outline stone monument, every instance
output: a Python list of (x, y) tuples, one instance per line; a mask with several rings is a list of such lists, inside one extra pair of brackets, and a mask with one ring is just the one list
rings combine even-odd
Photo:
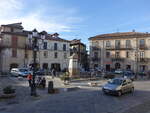
[(78, 56), (75, 52), (70, 58), (69, 56), (69, 73), (70, 77), (76, 78), (74, 77), (79, 77), (79, 69)]

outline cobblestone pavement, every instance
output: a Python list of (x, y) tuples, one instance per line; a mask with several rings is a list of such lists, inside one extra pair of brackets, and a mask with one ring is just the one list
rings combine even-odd
[[(149, 108), (150, 102), (150, 81), (149, 81), (143, 80), (145, 81), (138, 81), (134, 82), (135, 86), (135, 92), (132, 94), (126, 94), (120, 97), (106, 95), (102, 93), (101, 88), (101, 86), (107, 81), (95, 81), (99, 83), (99, 87), (90, 87), (86, 84), (90, 81), (71, 83), (72, 86), (81, 86), (81, 89), (76, 91), (60, 93), (58, 94), (49, 95), (45, 95), (45, 98), (40, 99), (36, 98), (27, 97), (32, 100), (35, 99), (35, 101), (24, 101), (24, 103), (8, 104), (6, 105), (8, 106), (1, 106), (0, 109), (0, 113), (150, 113), (150, 106)], [(24, 97), (20, 97), (20, 99), (24, 99)], [(28, 92), (22, 92), (25, 93), (30, 93)], [(43, 95), (47, 92), (43, 93)]]

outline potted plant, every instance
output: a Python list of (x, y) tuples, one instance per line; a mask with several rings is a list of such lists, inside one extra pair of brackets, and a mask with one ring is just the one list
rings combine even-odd
[(3, 95), (0, 97), (5, 98), (11, 98), (16, 96), (15, 89), (11, 87), (13, 86), (5, 86), (7, 87), (3, 88)]

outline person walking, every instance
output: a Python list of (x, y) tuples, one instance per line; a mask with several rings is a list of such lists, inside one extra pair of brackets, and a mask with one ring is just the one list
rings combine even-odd
[(41, 81), (41, 84), (44, 89), (46, 86), (46, 80), (44, 76)]
[(150, 69), (147, 73), (148, 79), (150, 79)]
[(32, 83), (32, 74), (30, 73), (27, 77), (29, 83), (29, 87), (31, 87)]

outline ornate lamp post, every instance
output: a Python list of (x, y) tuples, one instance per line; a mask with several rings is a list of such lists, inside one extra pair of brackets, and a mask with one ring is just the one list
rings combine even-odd
[(45, 39), (45, 35), (41, 33), (40, 35), (36, 29), (34, 29), (31, 34), (30, 32), (28, 35), (29, 40), (31, 41), (33, 53), (33, 62), (32, 66), (33, 70), (33, 76), (31, 84), (31, 96), (37, 96), (36, 90), (35, 77), (36, 77), (37, 65), (36, 58), (37, 60), (37, 52), (39, 49), (38, 43), (38, 39), (43, 39), (41, 40)]

